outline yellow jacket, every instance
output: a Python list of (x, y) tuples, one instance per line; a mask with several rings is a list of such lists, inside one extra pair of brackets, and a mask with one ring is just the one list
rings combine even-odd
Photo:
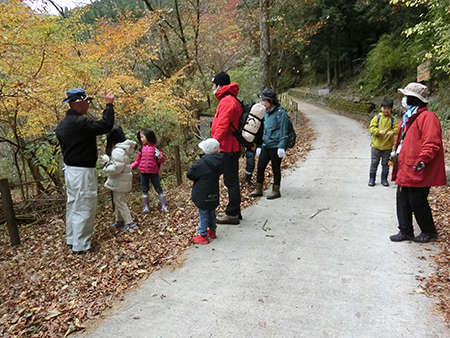
[[(376, 149), (381, 150), (391, 150), (394, 144), (394, 135), (396, 135), (399, 122), (397, 118), (391, 114), (386, 116), (381, 112), (373, 118), (370, 123), (369, 130), (372, 134), (372, 138), (371, 146)], [(388, 134), (381, 135), (379, 130), (383, 130), (387, 132), (393, 131), (392, 135), (386, 135)]]

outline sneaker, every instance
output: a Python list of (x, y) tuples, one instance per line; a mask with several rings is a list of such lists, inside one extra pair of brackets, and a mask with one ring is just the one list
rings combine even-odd
[(213, 239), (217, 238), (215, 229), (214, 231), (212, 231), (209, 229), (207, 229), (208, 235), (209, 238)]
[(129, 230), (133, 230), (137, 228), (137, 224), (135, 222), (131, 222), (133, 223), (130, 223), (124, 226), (121, 231), (123, 232)]
[(117, 228), (120, 228), (124, 226), (124, 222), (122, 221), (116, 221), (115, 223), (110, 226)]
[(427, 243), (433, 240), (437, 239), (438, 235), (437, 233), (425, 233), (421, 232), (418, 236), (414, 238), (415, 243), (416, 242), (423, 243)]
[(235, 216), (233, 217), (226, 214), (225, 214), (222, 216), (217, 217), (216, 222), (216, 223), (221, 224), (233, 224), (235, 225), (240, 224), (239, 217), (240, 216)]
[(197, 244), (209, 244), (209, 241), (207, 237), (204, 237), (200, 235), (198, 236), (196, 236), (192, 238), (193, 242)]
[(409, 241), (414, 240), (414, 238), (413, 236), (405, 235), (401, 232), (398, 233), (398, 234), (390, 236), (390, 240), (396, 242), (405, 241)]

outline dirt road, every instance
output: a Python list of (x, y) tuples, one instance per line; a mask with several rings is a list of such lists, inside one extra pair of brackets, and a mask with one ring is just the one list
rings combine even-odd
[(282, 198), (274, 200), (261, 199), (256, 205), (243, 211), (244, 219), (239, 226), (226, 225), (218, 227), (218, 238), (208, 245), (190, 249), (184, 266), (172, 272), (160, 271), (152, 275), (138, 290), (130, 294), (98, 328), (83, 335), (93, 338), (134, 337), (351, 337), (410, 337), (425, 338), (450, 336), (440, 317), (431, 314), (432, 300), (417, 292), (420, 287), (415, 275), (427, 275), (431, 261), (428, 257), (436, 248), (436, 244), (392, 243), (388, 236), (397, 232), (395, 209), (395, 186), (383, 187), (379, 184), (372, 188), (367, 186), (370, 157), (370, 135), (358, 122), (300, 101), (299, 108), (310, 120), (317, 133), (317, 139), (305, 162), (300, 163), (290, 175), (282, 179), (281, 187)]

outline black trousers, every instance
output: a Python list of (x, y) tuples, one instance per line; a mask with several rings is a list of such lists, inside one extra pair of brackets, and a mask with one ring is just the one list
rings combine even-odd
[(228, 216), (238, 216), (240, 213), (240, 208), (241, 198), (239, 180), (239, 159), (240, 155), (239, 151), (234, 153), (222, 153), (223, 165), (223, 177), (224, 183), (227, 188), (229, 201), (225, 211)]
[(261, 151), (258, 162), (257, 171), (257, 183), (263, 183), (264, 179), (264, 173), (267, 166), (271, 161), (274, 178), (274, 185), (280, 185), (281, 179), (281, 158), (279, 158), (277, 152), (277, 148), (265, 149), (267, 148), (262, 148)]
[(427, 198), (431, 187), (418, 188), (398, 186), (397, 191), (397, 215), (400, 231), (405, 235), (413, 236), (414, 235), (412, 214), (414, 216), (422, 232), (430, 234), (431, 233), (436, 233), (436, 230), (431, 211)]

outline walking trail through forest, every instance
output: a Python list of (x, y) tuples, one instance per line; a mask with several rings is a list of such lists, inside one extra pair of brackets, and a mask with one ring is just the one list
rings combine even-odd
[(218, 237), (208, 245), (193, 247), (185, 252), (186, 260), (182, 267), (172, 271), (166, 269), (155, 272), (135, 291), (127, 294), (124, 300), (112, 310), (110, 316), (96, 327), (75, 336), (95, 338), (108, 337), (306, 337), (415, 337), (419, 338), (450, 337), (450, 332), (439, 316), (432, 313), (433, 300), (418, 292), (420, 285), (415, 276), (426, 276), (431, 270), (431, 256), (439, 249), (435, 243), (420, 244), (411, 242), (394, 243), (389, 241), (389, 236), (397, 232), (395, 209), (395, 185), (386, 188), (378, 184), (373, 188), (367, 186), (370, 157), (370, 134), (359, 122), (316, 106), (299, 101), (299, 108), (309, 120), (317, 135), (313, 148), (304, 162), (300, 162), (290, 174), (282, 178), (281, 187), (282, 198), (274, 200), (260, 199), (257, 204), (243, 211), (243, 219), (239, 225), (218, 225)]

